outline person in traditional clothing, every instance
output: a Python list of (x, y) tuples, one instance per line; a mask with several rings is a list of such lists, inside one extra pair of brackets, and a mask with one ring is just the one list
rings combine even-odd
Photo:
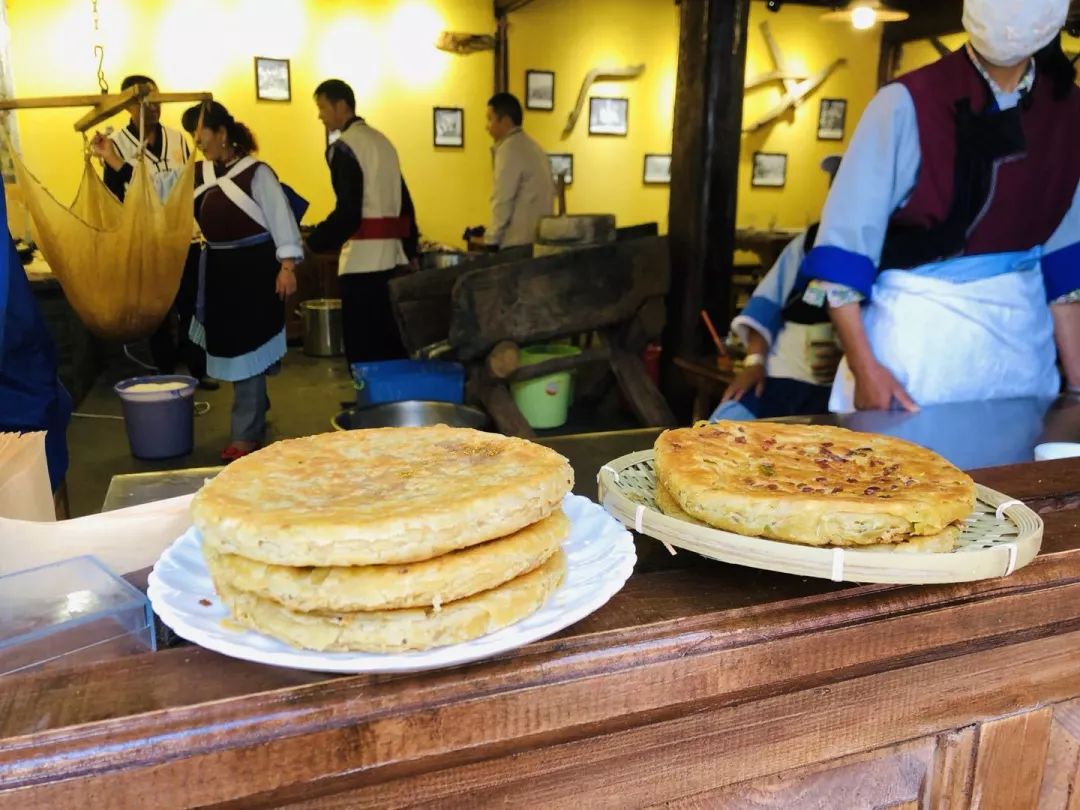
[[(805, 257), (814, 244), (819, 228), (816, 223), (790, 241), (754, 290), (747, 304), (732, 321), (731, 329), (747, 349), (743, 369), (726, 389), (711, 419), (745, 420), (827, 412), (831, 387), (841, 355), (827, 311), (801, 301), (808, 284), (799, 278), (799, 270)], [(830, 155), (821, 162), (821, 168), (828, 174), (830, 185), (841, 162), (840, 155)]]
[[(137, 100), (126, 108), (130, 119), (126, 128), (105, 135), (97, 131), (91, 141), (91, 150), (103, 161), (103, 182), (119, 200), (123, 201), (139, 158), (140, 144), (140, 115), (142, 115), (144, 151), (151, 179), (160, 197), (164, 199), (175, 183), (191, 154), (187, 140), (180, 132), (160, 124), (160, 104), (141, 105)], [(199, 380), (199, 388), (216, 391), (218, 384), (207, 377), (205, 353), (187, 338), (194, 311), (199, 248), (196, 240), (188, 254), (175, 302), (163, 322), (149, 340), (153, 362), (160, 373), (174, 374), (178, 359), (182, 358), (191, 375)], [(121, 89), (126, 90), (139, 84), (147, 84), (156, 92), (157, 85), (149, 76), (134, 74), (123, 78)]]
[(272, 168), (252, 156), (257, 147), (251, 131), (218, 102), (208, 102), (201, 106), (186, 111), (184, 120), (206, 159), (196, 166), (195, 215), (205, 240), (200, 260), (197, 307), (190, 331), (191, 339), (206, 350), (210, 375), (234, 383), (230, 444), (221, 453), (226, 463), (256, 450), (265, 439), (267, 399), (266, 376), (277, 372), (286, 350), (284, 299), (296, 290), (295, 264), (303, 258), (302, 242), (294, 211)]
[(540, 220), (552, 215), (555, 193), (550, 162), (544, 149), (522, 129), (523, 113), (520, 101), (510, 93), (502, 92), (490, 97), (487, 107), (487, 130), (493, 141), (493, 189), (491, 197), (492, 227), (486, 231), (484, 239), (489, 248), (497, 249), (531, 244), (536, 241)]
[(818, 237), (800, 272), (809, 283), (804, 300), (828, 307), (846, 354), (832, 391), (830, 410), (881, 409), (998, 398), (1058, 395), (1062, 383), (1054, 360), (1059, 357), (1070, 388), (1080, 387), (1080, 148), (1080, 96), (1073, 67), (1060, 49), (1060, 31), (1066, 20), (1069, 0), (965, 0), (963, 22), (971, 40), (959, 50), (884, 87), (870, 103), (857, 128), (827, 200)]
[(319, 117), (329, 133), (340, 133), (325, 150), (336, 200), (334, 211), (307, 235), (307, 246), (314, 252), (328, 252), (340, 249), (339, 272), (345, 352), (348, 363), (405, 358), (406, 353), (391, 307), (389, 283), (399, 267), (418, 262), (419, 235), (412, 198), (402, 174), (397, 150), (384, 135), (355, 114), (355, 96), (349, 84), (332, 78), (319, 84), (314, 95)]
[[(72, 411), (72, 399), (59, 379), (57, 350), (35, 300), (14, 243), (9, 232), (6, 249), (0, 257), (0, 432), (27, 432), (46, 431), (45, 446), (50, 481), (54, 493), (62, 487), (68, 464), (66, 432)], [(6, 195), (0, 178), (0, 222), (7, 219)]]

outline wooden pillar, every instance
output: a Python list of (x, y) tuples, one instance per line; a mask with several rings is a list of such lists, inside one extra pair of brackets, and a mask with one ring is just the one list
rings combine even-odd
[(664, 389), (669, 401), (682, 416), (689, 413), (691, 397), (672, 362), (675, 356), (692, 356), (706, 349), (699, 311), (706, 308), (721, 329), (727, 324), (735, 238), (735, 223), (749, 0), (682, 0), (680, 6), (680, 41), (675, 105), (669, 213), (672, 282), (668, 300), (668, 325), (664, 338)]
[(507, 92), (509, 88), (508, 80), (509, 70), (509, 40), (508, 36), (509, 24), (506, 10), (501, 10), (496, 4), (496, 36), (494, 67), (494, 93)]

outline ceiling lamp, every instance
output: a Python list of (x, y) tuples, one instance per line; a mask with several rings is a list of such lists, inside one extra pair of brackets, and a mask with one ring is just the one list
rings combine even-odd
[(908, 12), (894, 9), (887, 6), (877, 0), (852, 0), (845, 7), (827, 12), (822, 15), (823, 20), (849, 23), (855, 28), (861, 30), (869, 29), (879, 22), (899, 22), (909, 18)]

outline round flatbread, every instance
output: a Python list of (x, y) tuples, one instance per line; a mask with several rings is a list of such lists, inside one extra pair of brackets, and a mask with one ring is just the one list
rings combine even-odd
[(539, 566), (559, 550), (561, 542), (570, 534), (571, 524), (560, 509), (547, 518), (512, 535), (420, 562), (377, 566), (295, 567), (268, 564), (229, 554), (219, 554), (211, 549), (204, 549), (208, 566), (214, 583), (267, 598), (295, 611), (353, 611), (438, 606), (496, 587)]
[(426, 649), (467, 641), (492, 632), (529, 616), (541, 607), (548, 597), (562, 582), (566, 568), (565, 554), (560, 550), (539, 567), (496, 588), (435, 608), (409, 608), (394, 610), (338, 613), (293, 611), (271, 600), (224, 586), (217, 589), (222, 602), (230, 609), (232, 622), (276, 638), (294, 647), (323, 651), (356, 651), (384, 653)]
[(830, 426), (796, 425), (756, 421), (752, 422), (723, 422), (663, 432), (654, 446), (657, 479), (685, 512), (710, 526), (745, 535), (816, 545), (856, 546), (900, 542), (914, 535), (935, 535), (972, 512), (976, 495), (972, 479), (932, 451), (896, 438), (854, 432)]
[(210, 549), (268, 563), (295, 566), (344, 566), (416, 562), (508, 535), (550, 516), (573, 486), (573, 472), (565, 458), (551, 450), (525, 440), (467, 429), (438, 426), (345, 431), (278, 442), (234, 462), (196, 493), (192, 506), (193, 521)]
[[(874, 544), (858, 547), (858, 551), (909, 553), (948, 553), (953, 551), (963, 528), (956, 524), (952, 524), (939, 533), (926, 536), (911, 536), (907, 539), (899, 542)], [(658, 509), (666, 515), (702, 526), (708, 525), (692, 517), (683, 510), (663, 485), (656, 483), (655, 498)]]

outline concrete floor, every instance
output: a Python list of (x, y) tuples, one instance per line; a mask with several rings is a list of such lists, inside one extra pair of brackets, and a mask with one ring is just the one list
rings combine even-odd
[[(191, 455), (160, 461), (143, 461), (131, 456), (121, 415), (121, 403), (111, 387), (119, 380), (148, 372), (127, 361), (110, 368), (101, 376), (77, 408), (68, 431), (70, 463), (67, 478), (69, 500), (72, 517), (100, 511), (111, 477), (116, 474), (219, 465), (219, 451), (228, 444), (232, 386), (224, 382), (218, 391), (196, 391), (196, 401), (209, 403), (210, 411), (195, 418), (195, 449)], [(280, 374), (269, 378), (268, 387), (272, 407), (268, 414), (268, 441), (329, 431), (331, 418), (341, 410), (341, 403), (356, 398), (343, 358), (324, 359), (305, 356), (299, 349), (290, 348)]]
[[(67, 481), (71, 517), (100, 512), (111, 478), (119, 474), (220, 465), (219, 451), (228, 444), (232, 386), (224, 382), (218, 391), (196, 391), (196, 402), (208, 402), (211, 410), (195, 418), (195, 449), (190, 455), (161, 461), (142, 461), (131, 455), (121, 414), (121, 402), (111, 387), (121, 379), (151, 373), (123, 358), (106, 369), (77, 408), (67, 433), (70, 459)], [(268, 441), (332, 431), (330, 419), (342, 409), (342, 402), (355, 401), (355, 392), (343, 358), (313, 358), (304, 355), (298, 348), (290, 348), (279, 375), (269, 378), (268, 388), (272, 406), (268, 414)], [(612, 398), (609, 407), (584, 406), (572, 409), (568, 423), (560, 429), (540, 432), (543, 436), (630, 428), (639, 426)], [(135, 347), (136, 356), (146, 355)]]

